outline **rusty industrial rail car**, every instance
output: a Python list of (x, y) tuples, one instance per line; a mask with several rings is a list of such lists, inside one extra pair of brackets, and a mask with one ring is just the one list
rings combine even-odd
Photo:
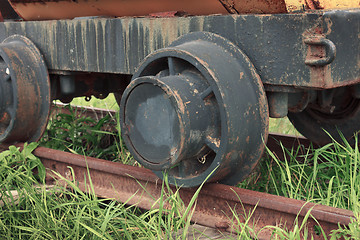
[(12, 0), (0, 2), (1, 19), (0, 26), (0, 142), (38, 141), (47, 125), (51, 100), (58, 99), (66, 103), (79, 96), (104, 98), (110, 93), (115, 93), (120, 107), (120, 120), (122, 133), (125, 143), (135, 159), (161, 177), (164, 170), (168, 173), (170, 182), (189, 187), (199, 185), (210, 175), (209, 181), (219, 181), (226, 184), (235, 184), (243, 179), (257, 164), (263, 152), (268, 135), (269, 117), (279, 118), (287, 116), (302, 134), (317, 144), (327, 144), (331, 139), (328, 134), (339, 141), (343, 138), (339, 132), (350, 142), (354, 141), (354, 135), (360, 128), (360, 10), (359, 1), (316, 0), (200, 0), (196, 1), (156, 0), (121, 1), (111, 0)]

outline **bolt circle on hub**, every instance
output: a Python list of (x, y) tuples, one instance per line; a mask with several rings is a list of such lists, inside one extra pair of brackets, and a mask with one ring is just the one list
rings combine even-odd
[(227, 184), (236, 184), (249, 174), (256, 165), (263, 152), (268, 133), (268, 106), (262, 83), (252, 64), (248, 59), (237, 47), (227, 40), (215, 34), (203, 32), (199, 32), (186, 35), (178, 39), (167, 48), (156, 51), (145, 59), (134, 76), (131, 82), (123, 94), (120, 105), (120, 118), (123, 137), (128, 148), (136, 160), (146, 167), (152, 170), (162, 179), (164, 169), (168, 174), (169, 183), (190, 187), (200, 185), (211, 174), (210, 181), (220, 181)]
[(39, 51), (33, 43), (25, 37), (18, 35), (14, 35), (5, 39), (0, 45), (0, 138), (0, 142), (12, 143), (26, 141), (35, 141), (39, 140), (46, 127), (50, 110), (50, 83), (47, 69), (43, 59)]

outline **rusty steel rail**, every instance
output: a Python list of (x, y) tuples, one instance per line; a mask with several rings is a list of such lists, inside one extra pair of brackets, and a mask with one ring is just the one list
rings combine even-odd
[[(309, 210), (312, 216), (307, 221), (306, 226), (310, 234), (314, 235), (315, 239), (322, 239), (321, 235), (316, 235), (316, 226), (320, 225), (327, 235), (339, 225), (348, 225), (353, 217), (353, 213), (349, 211), (287, 198), (215, 183), (211, 183), (203, 186), (197, 199), (195, 212), (192, 217), (192, 221), (198, 224), (226, 231), (233, 231), (239, 226), (234, 217), (234, 211), (238, 216), (241, 223), (245, 222), (247, 216), (251, 216), (248, 225), (253, 227), (259, 239), (269, 239), (272, 232), (270, 228), (262, 229), (266, 226), (279, 226), (286, 229), (292, 229), (296, 218), (300, 225)], [(38, 147), (33, 153), (40, 158), (47, 169), (48, 176), (54, 176), (53, 171), (57, 172), (69, 180), (74, 180), (83, 191), (89, 191), (89, 177), (90, 175), (94, 191), (99, 197), (110, 198), (146, 209), (150, 209), (157, 205), (161, 192), (162, 182), (149, 170), (100, 159), (92, 158), (42, 147)], [(182, 200), (187, 206), (197, 189), (180, 188), (179, 192)]]
[[(320, 225), (328, 235), (332, 229), (338, 229), (338, 224), (347, 225), (353, 216), (351, 211), (342, 210), (291, 199), (219, 184), (211, 184), (205, 186), (198, 197), (195, 213), (192, 220), (199, 224), (214, 228), (222, 228), (222, 230), (233, 231), (236, 225), (231, 225), (234, 210), (239, 216), (247, 216), (254, 210), (250, 223), (258, 231), (265, 226), (280, 226), (291, 230), (294, 222), (297, 217), (300, 224), (307, 212), (311, 209), (312, 218), (308, 220), (307, 227), (311, 234), (321, 239), (321, 236), (315, 235), (316, 231), (315, 226)], [(87, 174), (87, 166), (88, 166), (95, 192), (101, 197), (114, 198), (122, 202), (128, 201), (129, 204), (137, 204), (140, 208), (150, 209), (160, 196), (161, 182), (151, 171), (143, 168), (138, 168), (93, 158), (79, 156), (48, 149), (38, 148), (35, 153), (40, 157), (47, 168), (58, 172), (62, 175), (71, 179), (71, 172), (68, 165), (74, 169), (76, 179), (82, 189), (86, 190), (84, 178)], [(277, 134), (270, 134), (267, 145), (270, 150), (281, 159), (284, 157), (283, 148), (303, 147), (307, 148), (312, 145), (309, 140), (304, 138)], [(115, 111), (93, 108), (72, 106), (75, 113), (98, 119), (108, 114), (115, 116)], [(183, 201), (188, 204), (196, 189), (181, 189), (180, 194)], [(271, 228), (260, 232), (258, 236), (261, 239), (268, 239), (271, 234)], [(58, 105), (52, 113), (69, 113), (68, 109), (62, 107), (65, 105)], [(246, 218), (240, 217), (243, 223)]]

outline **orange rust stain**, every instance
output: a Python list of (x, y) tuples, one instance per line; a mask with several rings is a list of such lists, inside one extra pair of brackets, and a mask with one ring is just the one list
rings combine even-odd
[(0, 118), (0, 123), (5, 123), (9, 122), (9, 114), (7, 114), (6, 112), (4, 113), (3, 114)]
[(176, 99), (178, 103), (178, 107), (181, 113), (184, 114), (185, 112), (185, 104), (183, 102), (181, 97), (180, 97), (181, 95), (177, 92), (179, 91), (173, 91), (173, 94)]
[(220, 139), (214, 138), (210, 136), (209, 136), (206, 138), (218, 148), (220, 147)]
[(244, 75), (244, 72), (240, 72), (240, 79), (242, 79)]
[(252, 1), (244, 0), (220, 0), (221, 4), (222, 3), (229, 13), (235, 14), (242, 13), (269, 13), (267, 14), (276, 13), (285, 13), (286, 11), (286, 5), (284, 0), (256, 0)]

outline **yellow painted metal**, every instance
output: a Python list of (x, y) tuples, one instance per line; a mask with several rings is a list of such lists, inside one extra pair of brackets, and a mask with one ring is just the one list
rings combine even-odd
[(343, 9), (356, 8), (360, 8), (360, 0), (285, 0), (287, 11), (290, 12), (300, 11), (308, 9), (324, 9), (328, 10), (335, 9)]
[(300, 11), (304, 9), (306, 5), (305, 0), (285, 0), (286, 6), (288, 12), (293, 12)]
[(321, 7), (325, 9), (335, 9), (352, 8), (359, 8), (360, 6), (360, 1), (358, 0), (320, 0), (319, 2), (318, 0), (320, 7)]

